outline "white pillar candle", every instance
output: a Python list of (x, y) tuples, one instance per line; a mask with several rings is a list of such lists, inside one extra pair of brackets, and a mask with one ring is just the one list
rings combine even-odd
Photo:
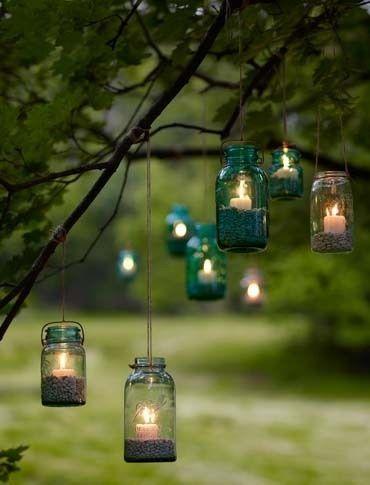
[(286, 154), (284, 153), (282, 156), (283, 167), (282, 167), (276, 171), (273, 175), (274, 177), (279, 178), (293, 178), (293, 179), (298, 177), (298, 172), (295, 168), (291, 167), (290, 166), (290, 160)]
[(252, 201), (250, 197), (246, 194), (245, 184), (244, 180), (240, 180), (238, 190), (237, 188), (238, 196), (238, 197), (231, 198), (230, 201), (230, 207), (235, 208), (241, 210), (250, 210), (252, 206)]
[(327, 207), (326, 212), (327, 215), (324, 218), (324, 233), (330, 233), (341, 234), (346, 231), (346, 219), (343, 215), (338, 215), (339, 210), (338, 209), (338, 204), (335, 204), (330, 211)]
[(67, 356), (68, 355), (64, 352), (63, 352), (59, 354), (59, 368), (57, 369), (53, 369), (52, 374), (53, 376), (61, 378), (62, 377), (70, 377), (75, 376), (76, 373), (74, 369), (66, 368)]
[(159, 428), (157, 424), (153, 423), (148, 423), (146, 424), (137, 424), (136, 427), (136, 438), (140, 440), (154, 440), (158, 439), (159, 433)]
[(212, 263), (210, 259), (205, 259), (203, 266), (203, 269), (199, 270), (198, 273), (198, 280), (202, 283), (211, 283), (215, 281), (216, 281), (217, 276), (216, 272), (212, 269)]

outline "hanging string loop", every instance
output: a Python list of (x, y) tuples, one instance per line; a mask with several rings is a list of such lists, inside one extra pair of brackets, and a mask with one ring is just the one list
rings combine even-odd
[(345, 172), (349, 177), (349, 171), (347, 157), (347, 150), (345, 140), (344, 128), (343, 123), (343, 116), (341, 112), (340, 111), (339, 118), (340, 125), (341, 141), (341, 146), (342, 156), (344, 164)]
[(320, 127), (321, 119), (320, 104), (317, 108), (316, 121), (316, 140), (315, 159), (315, 174), (317, 174), (318, 170), (319, 161), (320, 145)]
[(146, 205), (146, 220), (147, 242), (147, 357), (149, 362), (149, 366), (152, 367), (153, 360), (152, 351), (152, 205), (151, 168), (151, 153), (150, 134), (150, 130), (148, 129), (145, 134), (145, 138), (147, 145), (146, 177), (146, 186), (147, 190)]

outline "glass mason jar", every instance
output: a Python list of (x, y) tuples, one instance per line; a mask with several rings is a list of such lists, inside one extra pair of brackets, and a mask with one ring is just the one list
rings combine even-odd
[(167, 245), (169, 253), (176, 256), (183, 256), (186, 252), (186, 245), (189, 240), (194, 234), (194, 224), (193, 220), (190, 216), (188, 208), (183, 205), (175, 204), (166, 218), (166, 223)]
[(311, 247), (312, 251), (320, 253), (344, 253), (352, 251), (353, 247), (353, 200), (351, 186), (349, 177), (346, 172), (338, 171), (326, 171), (317, 173), (313, 182), (311, 193)]
[(216, 182), (217, 241), (220, 248), (225, 251), (242, 252), (258, 252), (266, 249), (268, 237), (268, 179), (263, 169), (259, 166), (260, 160), (257, 148), (253, 145), (240, 142), (233, 142), (224, 147), (224, 156), (226, 164), (219, 173)]
[(41, 338), (43, 346), (41, 358), (41, 386), (42, 404), (45, 406), (63, 406), (67, 407), (84, 405), (86, 401), (86, 366), (85, 351), (83, 346), (84, 338), (84, 332), (82, 327), (78, 322), (68, 321), (52, 322), (48, 323), (43, 327)]
[(167, 462), (176, 460), (176, 443), (175, 439), (176, 411), (175, 386), (174, 381), (170, 374), (165, 371), (166, 364), (164, 358), (153, 357), (151, 366), (147, 357), (140, 357), (135, 359), (135, 363), (131, 366), (133, 370), (126, 381), (124, 393), (124, 458), (126, 462)]
[(186, 282), (187, 294), (190, 299), (201, 300), (215, 300), (224, 298), (226, 287), (226, 255), (218, 248), (216, 240), (216, 224), (206, 223), (201, 224), (196, 224), (196, 234), (190, 240), (187, 245), (186, 262)]
[(272, 152), (272, 165), (268, 168), (269, 182), (269, 191), (271, 199), (278, 199), (287, 200), (303, 197), (303, 169), (299, 164), (301, 157), (300, 152), (292, 147), (284, 146), (277, 149)]
[(126, 281), (132, 281), (137, 274), (138, 268), (138, 256), (136, 252), (129, 249), (125, 249), (120, 251), (118, 256), (117, 267), (118, 273), (121, 278)]

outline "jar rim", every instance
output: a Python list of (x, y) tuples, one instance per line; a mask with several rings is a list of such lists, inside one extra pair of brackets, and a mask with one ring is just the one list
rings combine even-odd
[(53, 322), (53, 326), (47, 327), (45, 333), (45, 339), (44, 341), (46, 345), (50, 344), (65, 343), (83, 343), (83, 335), (80, 327), (75, 324), (75, 322), (63, 321), (65, 322), (57, 323)]
[(315, 179), (329, 178), (332, 177), (349, 178), (349, 176), (347, 172), (343, 171), (338, 171), (340, 170), (335, 171), (331, 170), (326, 170), (328, 171), (322, 171), (318, 172), (315, 176)]
[[(134, 367), (149, 367), (150, 365), (150, 361), (148, 357), (146, 356), (142, 356), (140, 357), (135, 357), (134, 363)], [(152, 357), (152, 366), (155, 367), (164, 367), (166, 366), (166, 362), (165, 358), (161, 357)]]

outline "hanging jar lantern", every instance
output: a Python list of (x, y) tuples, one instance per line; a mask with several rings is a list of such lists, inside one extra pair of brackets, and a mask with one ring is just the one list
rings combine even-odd
[(220, 248), (225, 251), (242, 252), (258, 252), (266, 249), (268, 237), (268, 181), (264, 170), (259, 166), (260, 160), (257, 148), (253, 145), (242, 142), (232, 142), (223, 148), (226, 166), (219, 172), (216, 182), (217, 241)]
[(251, 307), (260, 307), (264, 302), (265, 298), (264, 285), (263, 278), (261, 272), (255, 268), (251, 268), (246, 271), (244, 276), (240, 283), (243, 293), (243, 303)]
[(272, 165), (268, 168), (269, 182), (269, 192), (272, 199), (280, 199), (287, 200), (303, 197), (303, 170), (299, 163), (301, 158), (300, 152), (295, 148), (284, 143), (282, 147), (277, 149), (272, 152)]
[(43, 348), (41, 358), (41, 384), (42, 404), (45, 406), (63, 406), (67, 407), (84, 405), (86, 401), (86, 374), (85, 351), (83, 346), (84, 340), (84, 333), (82, 325), (77, 322), (70, 321), (49, 322), (42, 328), (41, 337)]
[(124, 408), (125, 428), (124, 453), (125, 462), (168, 462), (176, 460), (175, 426), (176, 417), (175, 392), (175, 384), (170, 374), (165, 371), (166, 364), (164, 358), (153, 357), (151, 364), (148, 357), (135, 358), (135, 363), (131, 366), (133, 370), (126, 381), (124, 398), (125, 402)]
[(188, 243), (186, 257), (186, 275), (187, 281), (186, 285), (188, 298), (198, 300), (216, 300), (224, 297), (226, 289), (226, 255), (219, 250), (216, 240), (216, 224), (206, 223), (201, 224), (196, 224), (195, 234)]
[(323, 253), (344, 253), (352, 251), (353, 247), (353, 200), (350, 180), (347, 172), (337, 171), (326, 171), (317, 173), (314, 180), (311, 192), (311, 248), (314, 252)]
[(179, 204), (174, 204), (171, 211), (166, 217), (167, 239), (167, 246), (170, 254), (177, 256), (181, 256), (185, 254), (186, 250), (186, 245), (189, 240), (194, 234), (194, 223), (190, 215), (187, 207)]
[(118, 273), (121, 278), (126, 281), (132, 281), (137, 274), (138, 268), (138, 256), (136, 252), (130, 249), (125, 249), (120, 251), (118, 256), (117, 267)]

